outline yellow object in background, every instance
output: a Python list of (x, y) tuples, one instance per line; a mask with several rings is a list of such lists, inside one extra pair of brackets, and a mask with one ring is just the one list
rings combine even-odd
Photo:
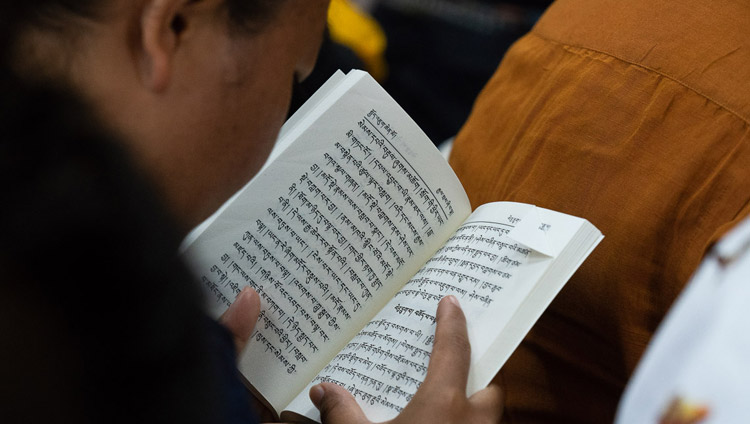
[(369, 73), (378, 81), (383, 81), (387, 74), (387, 66), (384, 55), (387, 42), (384, 31), (375, 19), (349, 0), (331, 0), (328, 16), (328, 24), (330, 35), (333, 41), (348, 47), (363, 61)]

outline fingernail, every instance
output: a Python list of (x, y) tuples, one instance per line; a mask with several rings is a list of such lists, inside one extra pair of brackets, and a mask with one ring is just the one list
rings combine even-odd
[(249, 290), (249, 286), (244, 287), (237, 295), (234, 300), (230, 305), (227, 310), (225, 314), (225, 318), (232, 316), (237, 313), (241, 309), (238, 305), (243, 302), (240, 302), (241, 298), (245, 297), (252, 296), (252, 292)]
[(238, 298), (241, 297), (245, 298), (249, 300), (257, 296), (258, 296), (257, 292), (250, 287), (251, 286), (245, 286), (238, 295)]
[(322, 386), (319, 384), (311, 388), (309, 396), (314, 405), (319, 409), (321, 404), (325, 393), (325, 391)]
[(445, 297), (446, 300), (456, 306), (460, 308), (461, 306), (457, 298), (453, 295), (450, 295)]
[(250, 293), (250, 286), (247, 286), (243, 287), (239, 294), (238, 293), (237, 298), (248, 295)]

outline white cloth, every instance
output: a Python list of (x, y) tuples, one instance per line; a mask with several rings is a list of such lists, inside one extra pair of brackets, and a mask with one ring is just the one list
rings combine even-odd
[(617, 424), (639, 423), (681, 424), (750, 423), (750, 219), (746, 219), (719, 242), (704, 260), (660, 326), (631, 379), (621, 401), (616, 420)]

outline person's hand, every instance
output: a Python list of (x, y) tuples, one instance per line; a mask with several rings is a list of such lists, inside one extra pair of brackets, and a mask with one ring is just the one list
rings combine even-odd
[(234, 338), (236, 350), (238, 354), (243, 350), (252, 334), (260, 313), (260, 297), (251, 287), (247, 286), (238, 294), (235, 300), (219, 320), (230, 332)]
[[(399, 416), (388, 422), (392, 424), (409, 423), (499, 423), (502, 413), (502, 393), (499, 387), (493, 384), (467, 398), (466, 389), (470, 360), (470, 346), (467, 333), (465, 317), (455, 297), (449, 296), (439, 302), (437, 314), (437, 325), (434, 346), (425, 380), (411, 401), (404, 409)], [(324, 424), (366, 424), (370, 423), (351, 394), (340, 386), (330, 383), (322, 383), (310, 388), (310, 398), (319, 410)]]
[[(260, 311), (260, 299), (258, 294), (249, 286), (244, 288), (238, 295), (235, 300), (219, 320), (230, 332), (234, 338), (236, 350), (238, 355), (240, 354), (247, 344), (257, 322)], [(257, 415), (262, 422), (270, 422), (274, 420), (274, 415), (267, 406), (251, 395), (250, 401)]]

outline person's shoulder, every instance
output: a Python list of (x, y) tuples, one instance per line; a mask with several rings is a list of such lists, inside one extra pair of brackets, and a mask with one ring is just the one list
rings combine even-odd
[(746, 396), (750, 391), (750, 367), (745, 359), (750, 345), (750, 336), (745, 327), (750, 315), (746, 305), (750, 302), (750, 287), (747, 283), (747, 277), (750, 273), (750, 218), (745, 218), (714, 245), (659, 327), (630, 381), (620, 404), (617, 423), (646, 422), (700, 422), (707, 417), (723, 422), (741, 422), (747, 414)]
[[(4, 195), (0, 216), (0, 270), (4, 298), (24, 300), (2, 312), (2, 321), (15, 323), (24, 339), (16, 339), (11, 371), (20, 382), (37, 373), (29, 370), (47, 370), (41, 378), (53, 382), (73, 375), (66, 393), (71, 408), (85, 404), (84, 414), (94, 420), (150, 422), (155, 417), (171, 417), (182, 422), (208, 422), (213, 399), (209, 389), (213, 384), (201, 322), (204, 317), (199, 289), (176, 253), (180, 238), (154, 187), (113, 133), (103, 126), (85, 103), (63, 87), (33, 84), (7, 73), (0, 79), (0, 183)], [(18, 386), (18, 409), (48, 394), (36, 381)], [(44, 353), (26, 340), (64, 340), (57, 346), (44, 345)]]
[(731, 0), (718, 0), (707, 2), (699, 0), (665, 1), (634, 0), (625, 2), (610, 0), (558, 0), (548, 8), (533, 30), (534, 34), (567, 49), (585, 49), (581, 53), (603, 61), (617, 61), (636, 66), (641, 70), (673, 81), (738, 115), (746, 122), (750, 119), (750, 51), (750, 38), (737, 35), (745, 33), (746, 24), (750, 19), (750, 3)]

